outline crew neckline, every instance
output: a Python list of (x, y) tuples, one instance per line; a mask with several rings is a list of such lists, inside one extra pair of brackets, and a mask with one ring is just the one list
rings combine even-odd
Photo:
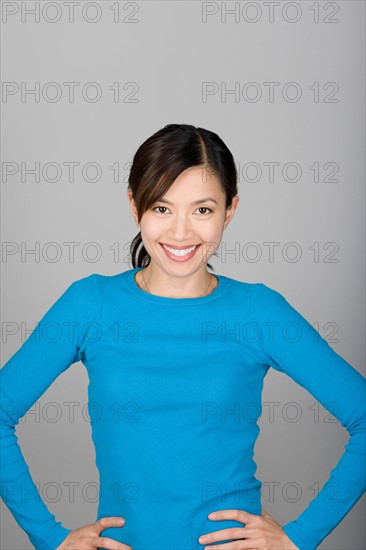
[(154, 294), (151, 294), (139, 287), (135, 279), (135, 274), (139, 271), (143, 269), (143, 267), (138, 267), (125, 271), (125, 281), (128, 288), (134, 295), (147, 302), (158, 304), (171, 306), (194, 305), (200, 305), (211, 301), (217, 298), (222, 293), (230, 279), (225, 276), (217, 274), (213, 274), (218, 280), (218, 284), (210, 294), (200, 297), (193, 297), (177, 298), (162, 296)]

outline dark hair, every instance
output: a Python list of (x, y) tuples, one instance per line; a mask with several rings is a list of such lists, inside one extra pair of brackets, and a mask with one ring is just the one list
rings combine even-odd
[[(128, 179), (128, 187), (135, 202), (138, 216), (139, 223), (144, 212), (163, 196), (182, 172), (191, 166), (204, 166), (218, 177), (222, 188), (226, 196), (226, 209), (230, 208), (233, 198), (237, 193), (237, 171), (233, 156), (229, 149), (217, 134), (206, 129), (186, 124), (168, 124), (148, 138), (137, 150), (134, 156)], [(151, 258), (143, 245), (140, 231), (131, 242), (130, 251), (133, 268), (149, 266)], [(208, 269), (214, 270), (211, 265), (207, 264)], [(142, 243), (142, 248), (138, 253), (138, 248)]]

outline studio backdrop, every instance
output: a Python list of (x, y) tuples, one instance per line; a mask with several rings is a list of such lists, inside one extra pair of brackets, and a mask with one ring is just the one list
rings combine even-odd
[[(16, 352), (40, 318), (72, 281), (94, 273), (113, 275), (131, 268), (130, 244), (137, 231), (127, 200), (127, 181), (133, 155), (143, 140), (168, 123), (185, 123), (215, 131), (233, 152), (237, 167), (240, 204), (212, 262), (214, 272), (246, 282), (262, 282), (283, 293), (340, 355), (365, 376), (364, 358), (365, 244), (365, 3), (361, 1), (297, 2), (102, 1), (40, 1), (1, 1), (1, 75), (2, 265), (1, 269), (2, 365)], [(349, 438), (346, 430), (309, 393), (284, 374), (270, 370), (265, 380), (260, 434), (255, 450), (264, 508), (282, 525), (299, 515), (323, 485), (339, 459)], [(81, 361), (62, 374), (23, 417), (16, 430), (24, 456), (46, 506), (70, 530), (95, 520), (98, 502), (98, 478), (87, 410), (87, 373)], [(341, 523), (322, 543), (319, 549), (364, 549), (366, 545), (364, 526), (365, 504), (364, 495)], [(1, 548), (8, 550), (31, 549), (30, 541), (1, 501)]]

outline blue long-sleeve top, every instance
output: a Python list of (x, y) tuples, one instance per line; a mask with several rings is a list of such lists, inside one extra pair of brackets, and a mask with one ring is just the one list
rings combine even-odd
[[(75, 362), (82, 361), (88, 372), (88, 406), (100, 480), (100, 496), (96, 520), (104, 516), (124, 516), (125, 527), (106, 528), (101, 534), (132, 546), (134, 550), (201, 550), (205, 547), (197, 541), (200, 535), (229, 527), (244, 526), (235, 520), (212, 521), (207, 517), (210, 512), (223, 509), (241, 509), (261, 515), (261, 481), (255, 477), (254, 445), (259, 433), (258, 420), (262, 413), (261, 396), (264, 378), (271, 367), (286, 374), (306, 389), (325, 407), (331, 405), (330, 411), (349, 432), (350, 438), (340, 459), (317, 496), (297, 518), (282, 527), (299, 550), (313, 550), (341, 521), (365, 492), (365, 378), (329, 346), (310, 323), (277, 291), (262, 283), (247, 283), (217, 274), (219, 284), (210, 295), (193, 298), (171, 298), (151, 294), (139, 288), (134, 277), (139, 267), (114, 275), (93, 274), (72, 282), (45, 314), (29, 337), (1, 369), (1, 496), (18, 523), (37, 550), (55, 550), (72, 530), (62, 525), (48, 509), (39, 494), (18, 444), (15, 429), (20, 419), (53, 382)], [(336, 499), (329, 499), (328, 485), (337, 488)], [(20, 487), (26, 487), (26, 499)]]

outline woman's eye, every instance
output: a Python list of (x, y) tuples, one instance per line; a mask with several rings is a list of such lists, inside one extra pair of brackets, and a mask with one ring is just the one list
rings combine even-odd
[[(207, 207), (199, 207), (198, 210), (205, 210), (209, 212), (207, 213), (211, 213), (212, 211), (213, 210)], [(154, 211), (157, 211), (157, 209), (166, 209), (166, 207), (164, 206), (157, 206), (151, 209)], [(159, 213), (165, 213), (163, 212), (156, 212)]]
[(209, 213), (212, 212), (212, 209), (211, 209), (207, 207), (200, 207), (199, 210), (203, 210), (201, 209), (209, 211)]
[[(163, 209), (167, 207), (161, 206), (157, 206), (155, 207), (151, 210), (156, 211), (156, 209), (160, 208), (164, 208)], [(160, 213), (162, 212), (157, 212)]]

